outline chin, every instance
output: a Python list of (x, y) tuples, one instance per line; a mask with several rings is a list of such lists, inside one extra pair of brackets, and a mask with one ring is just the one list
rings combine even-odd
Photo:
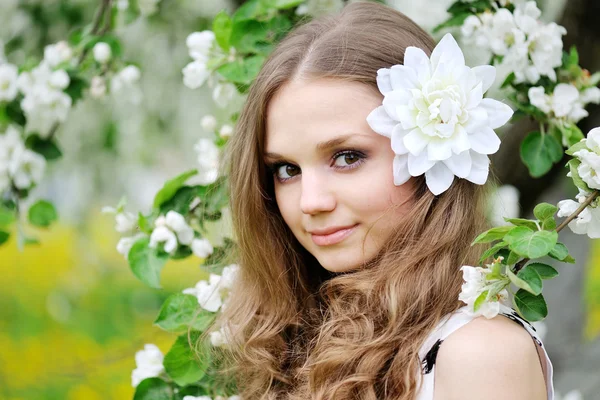
[(361, 261), (338, 257), (316, 257), (322, 267), (327, 270), (333, 273), (343, 273), (353, 271), (358, 269), (363, 263), (361, 259)]

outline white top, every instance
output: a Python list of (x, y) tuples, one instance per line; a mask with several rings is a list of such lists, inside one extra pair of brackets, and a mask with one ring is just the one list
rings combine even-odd
[[(434, 394), (435, 363), (438, 350), (443, 341), (452, 333), (477, 317), (467, 314), (467, 306), (465, 306), (443, 318), (424, 343), (419, 352), (419, 356), (422, 361), (423, 375), (423, 385), (421, 390), (417, 395), (416, 400), (433, 400)], [(553, 367), (545, 348), (541, 340), (534, 327), (527, 321), (523, 319), (511, 308), (500, 303), (500, 310), (499, 315), (503, 315), (517, 323), (526, 329), (532, 337), (537, 346), (538, 353), (541, 361), (545, 358), (545, 366), (542, 361), (542, 367), (545, 378), (547, 389), (548, 400), (554, 400), (553, 375)]]

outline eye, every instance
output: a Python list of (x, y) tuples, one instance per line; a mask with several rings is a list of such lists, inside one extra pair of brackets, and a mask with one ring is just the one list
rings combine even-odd
[(335, 160), (334, 165), (341, 168), (355, 164), (360, 161), (363, 157), (357, 152), (353, 151), (343, 151), (333, 156)]
[(275, 177), (281, 181), (285, 181), (292, 178), (294, 176), (299, 173), (299, 168), (290, 164), (281, 164), (277, 165), (273, 168)]

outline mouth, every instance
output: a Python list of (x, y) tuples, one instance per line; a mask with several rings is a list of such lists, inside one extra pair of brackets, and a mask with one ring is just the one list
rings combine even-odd
[(314, 243), (319, 246), (326, 246), (335, 244), (339, 243), (345, 239), (354, 232), (358, 224), (356, 225), (340, 229), (330, 233), (326, 234), (311, 234), (311, 237)]

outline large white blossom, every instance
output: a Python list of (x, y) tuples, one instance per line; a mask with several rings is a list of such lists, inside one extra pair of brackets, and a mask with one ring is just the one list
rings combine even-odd
[(168, 253), (173, 253), (177, 248), (179, 244), (190, 245), (194, 237), (194, 230), (188, 225), (183, 216), (175, 211), (171, 210), (167, 212), (166, 216), (159, 216), (155, 221), (155, 227), (152, 233), (151, 232), (149, 247), (156, 248), (160, 243), (164, 244), (163, 250)]
[(183, 68), (182, 72), (184, 76), (183, 81), (184, 85), (190, 89), (194, 89), (198, 88), (204, 84), (210, 75), (210, 71), (207, 67), (205, 62), (197, 60), (188, 64)]
[(17, 82), (18, 74), (18, 70), (16, 66), (8, 63), (4, 64), (0, 63), (0, 102), (5, 101), (11, 101), (17, 96), (18, 90)]
[(219, 159), (219, 149), (210, 138), (200, 138), (193, 148), (197, 154), (197, 158), (199, 166), (199, 174), (196, 178), (199, 182), (197, 183), (205, 185), (216, 181), (218, 177)]
[(588, 112), (584, 108), (580, 98), (580, 91), (572, 84), (561, 83), (556, 86), (552, 95), (546, 94), (543, 87), (531, 87), (528, 92), (528, 96), (531, 104), (538, 108), (545, 113), (550, 114), (557, 118), (564, 118), (576, 122), (588, 116)]
[(483, 302), (477, 311), (474, 310), (474, 304), (478, 297), (485, 291), (489, 289), (486, 279), (486, 275), (492, 271), (488, 269), (480, 267), (464, 266), (460, 268), (463, 272), (463, 277), (464, 283), (461, 288), (461, 292), (458, 299), (467, 305), (467, 310), (469, 314), (476, 316), (482, 315), (489, 319), (494, 317), (499, 313), (500, 307), (500, 303), (504, 301), (509, 297), (506, 288), (499, 292), (495, 298), (490, 298), (489, 293), (487, 300)]
[(208, 281), (204, 280), (199, 281), (194, 288), (183, 289), (183, 293), (192, 295), (197, 297), (198, 302), (201, 307), (209, 311), (214, 312), (218, 311), (223, 304), (220, 284), (221, 276), (211, 273)]
[[(575, 234), (586, 235), (593, 239), (600, 238), (600, 207), (594, 207), (588, 206), (574, 219), (568, 224), (569, 227)], [(573, 214), (581, 205), (590, 194), (580, 189), (578, 194), (576, 197), (577, 201), (570, 200), (561, 200), (557, 205), (559, 209), (557, 215), (559, 217), (567, 217)]]
[(164, 355), (156, 345), (152, 344), (146, 344), (143, 350), (136, 352), (135, 357), (136, 367), (132, 372), (131, 378), (133, 387), (137, 387), (142, 380), (149, 378), (160, 376), (165, 370), (163, 363), (164, 359)]
[(205, 239), (193, 239), (191, 245), (192, 252), (198, 257), (205, 258), (212, 254), (214, 250), (212, 245), (209, 240)]
[(194, 32), (188, 35), (186, 39), (186, 44), (190, 57), (194, 59), (206, 62), (210, 55), (211, 50), (215, 43), (215, 33), (209, 30), (198, 32)]
[(429, 59), (421, 48), (407, 47), (403, 65), (395, 65), (390, 68), (383, 68), (378, 71), (377, 82), (379, 89), (384, 96), (383, 105), (372, 111), (366, 119), (374, 131), (391, 139), (391, 145), (396, 155), (393, 165), (394, 183), (399, 186), (412, 177), (424, 174), (429, 188), (436, 196), (448, 189), (456, 176), (481, 185), (487, 180), (489, 165), (488, 155), (494, 153), (499, 149), (500, 141), (493, 129), (499, 128), (509, 120), (513, 113), (512, 109), (504, 103), (482, 96), (495, 81), (495, 68), (488, 65), (471, 68), (465, 65), (463, 53), (451, 34), (447, 34), (434, 49)]

